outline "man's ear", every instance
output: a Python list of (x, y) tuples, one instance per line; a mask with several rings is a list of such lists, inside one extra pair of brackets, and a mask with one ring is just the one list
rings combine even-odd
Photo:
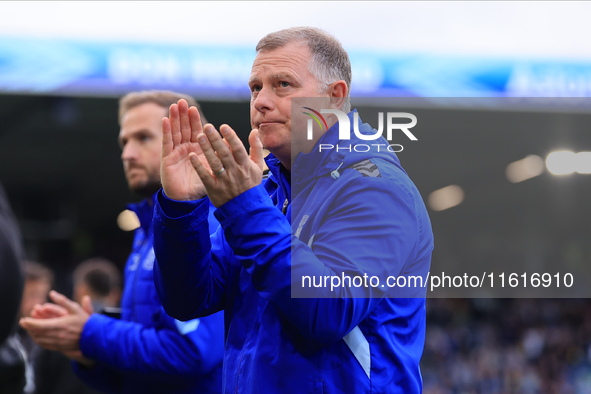
[(346, 82), (344, 80), (340, 80), (333, 83), (328, 87), (327, 92), (330, 98), (330, 108), (335, 109), (341, 109), (345, 101), (348, 94), (348, 90)]

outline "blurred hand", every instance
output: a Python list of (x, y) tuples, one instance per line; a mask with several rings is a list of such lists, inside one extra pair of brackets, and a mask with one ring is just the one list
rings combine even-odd
[(46, 319), (59, 317), (67, 315), (68, 313), (67, 309), (64, 308), (55, 304), (50, 303), (46, 303), (42, 305), (38, 304), (34, 306), (31, 313), (31, 317), (37, 319)]
[(176, 200), (195, 200), (205, 197), (206, 190), (201, 180), (190, 161), (189, 154), (200, 156), (204, 155), (196, 137), (203, 131), (198, 110), (194, 107), (188, 108), (187, 102), (182, 99), (176, 104), (170, 106), (169, 117), (162, 120), (163, 138), (161, 169), (161, 180), (164, 192), (167, 197)]
[(93, 308), (91, 302), (90, 297), (86, 296), (82, 299), (82, 306), (59, 293), (51, 291), (49, 295), (56, 305), (47, 303), (43, 305), (37, 305), (34, 307), (30, 317), (21, 318), (19, 323), (40, 346), (49, 350), (61, 351), (64, 355), (85, 365), (90, 366), (94, 365), (94, 361), (88, 359), (83, 356), (80, 350), (79, 345), (80, 337), (84, 326), (93, 312)]

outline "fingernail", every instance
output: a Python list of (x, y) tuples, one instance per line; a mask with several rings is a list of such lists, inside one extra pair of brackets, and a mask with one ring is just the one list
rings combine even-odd
[(202, 133), (200, 133), (197, 138), (198, 138), (198, 142), (201, 143), (206, 143), (207, 141), (207, 140), (206, 136)]

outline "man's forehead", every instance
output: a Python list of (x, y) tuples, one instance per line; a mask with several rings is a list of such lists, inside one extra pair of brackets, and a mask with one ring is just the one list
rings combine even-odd
[(162, 118), (168, 115), (168, 109), (153, 103), (145, 103), (129, 109), (122, 117), (121, 122), (121, 129), (125, 129), (129, 128), (134, 129), (140, 127), (140, 128), (149, 125), (160, 124)]
[(310, 56), (309, 48), (305, 45), (300, 43), (290, 43), (290, 44), (271, 50), (262, 51), (257, 54), (253, 63), (252, 70), (253, 75), (258, 69), (267, 69), (274, 73), (287, 72), (289, 68), (296, 67), (307, 64)]
[(147, 116), (166, 116), (168, 113), (168, 108), (164, 107), (159, 104), (152, 102), (146, 102), (135, 106), (127, 110), (122, 117), (122, 120), (133, 118), (144, 118)]
[[(293, 73), (286, 71), (277, 71), (279, 72), (274, 72), (270, 75), (268, 76), (269, 78), (278, 80), (279, 79), (289, 79), (294, 77)], [(260, 76), (253, 71), (253, 73), (249, 79), (249, 82), (256, 82), (261, 80)]]

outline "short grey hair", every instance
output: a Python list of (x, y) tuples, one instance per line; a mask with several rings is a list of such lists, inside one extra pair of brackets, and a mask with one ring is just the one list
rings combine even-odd
[(347, 53), (337, 39), (321, 29), (310, 27), (293, 27), (268, 34), (258, 42), (256, 49), (257, 53), (269, 51), (283, 47), (294, 42), (300, 42), (308, 46), (311, 56), (311, 61), (308, 67), (311, 74), (314, 75), (320, 86), (321, 92), (325, 91), (329, 85), (339, 80), (345, 80), (348, 91), (341, 110), (347, 113), (350, 111), (350, 91), (352, 74), (350, 61)]

